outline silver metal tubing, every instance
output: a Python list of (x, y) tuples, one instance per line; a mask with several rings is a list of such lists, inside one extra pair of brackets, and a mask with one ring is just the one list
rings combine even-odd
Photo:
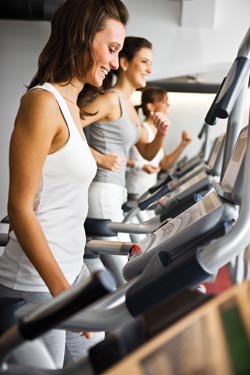
[(1, 364), (7, 354), (16, 347), (25, 341), (25, 339), (20, 335), (18, 327), (15, 325), (0, 337), (0, 364)]
[(123, 285), (113, 292), (94, 303), (83, 311), (75, 315), (71, 318), (61, 323), (58, 327), (62, 329), (67, 329), (75, 331), (83, 330), (98, 331), (107, 331), (118, 328), (122, 325), (134, 318), (130, 314), (126, 305), (126, 293), (129, 289), (138, 279), (137, 277)]
[(129, 211), (126, 215), (123, 221), (121, 222), (126, 223), (130, 221), (130, 220), (140, 212), (140, 209), (138, 205), (137, 205)]
[(119, 305), (107, 309), (101, 310), (94, 309), (85, 311), (77, 314), (73, 317), (63, 322), (58, 326), (64, 329), (75, 331), (83, 330), (96, 332), (101, 331), (108, 331), (119, 328), (123, 324), (133, 319), (126, 306), (125, 301)]
[[(119, 302), (121, 298), (125, 298), (125, 295), (129, 288), (137, 281), (138, 277), (137, 277), (132, 280), (122, 285), (113, 292), (106, 296), (98, 300), (98, 301), (91, 305), (91, 309), (96, 309), (98, 310), (106, 308), (110, 308), (115, 305), (119, 304)], [(88, 310), (88, 309), (89, 308), (85, 309)]]
[(125, 242), (100, 240), (90, 240), (86, 245), (86, 249), (94, 252), (99, 254), (103, 254), (124, 255), (128, 255), (128, 253), (133, 243), (129, 242)]
[(160, 217), (155, 217), (145, 222), (141, 223), (127, 223), (121, 222), (123, 223), (116, 222), (112, 222), (107, 224), (107, 226), (111, 229), (121, 233), (126, 233), (145, 234), (150, 233), (161, 224)]
[(245, 57), (249, 59), (250, 59), (250, 28), (249, 28), (242, 42), (239, 47), (237, 56), (241, 57)]

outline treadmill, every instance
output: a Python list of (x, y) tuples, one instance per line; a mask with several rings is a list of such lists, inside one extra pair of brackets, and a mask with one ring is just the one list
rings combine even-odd
[(128, 264), (124, 267), (124, 276), (128, 280), (134, 277), (144, 269), (155, 253), (161, 253), (161, 256), (167, 257), (169, 264), (185, 253), (187, 248), (193, 248), (194, 244), (194, 240), (197, 247), (205, 243), (214, 236), (218, 236), (221, 230), (222, 236), (237, 221), (240, 201), (243, 174), (244, 158), (247, 143), (248, 127), (245, 127), (241, 132), (238, 140), (236, 144), (231, 158), (221, 183), (213, 181), (213, 190), (198, 202), (153, 232), (138, 244), (135, 251), (131, 250)]
[[(97, 219), (87, 218), (85, 224), (86, 235), (92, 238), (116, 237), (118, 232), (123, 233), (129, 233), (133, 241), (137, 238), (132, 234), (149, 234), (167, 221), (168, 221), (193, 204), (199, 199), (199, 193), (204, 195), (210, 191), (212, 187), (212, 182), (215, 176), (219, 175), (219, 171), (221, 166), (225, 134), (223, 134), (216, 138), (213, 148), (207, 163), (200, 164), (195, 170), (189, 173), (189, 178), (182, 182), (180, 181), (175, 182), (169, 179), (160, 184), (156, 185), (159, 188), (155, 190), (155, 186), (150, 189), (144, 194), (133, 209), (127, 214), (122, 222), (113, 222), (108, 219)], [(142, 211), (151, 208), (154, 213), (153, 217), (143, 222), (133, 222), (133, 219)]]
[[(165, 189), (165, 185), (164, 185), (153, 192), (153, 188), (150, 189), (139, 198), (136, 204), (126, 215), (123, 222), (130, 222), (133, 217), (138, 216), (142, 210), (153, 210), (155, 215), (165, 212), (166, 213), (165, 217), (171, 217), (175, 216), (174, 209), (171, 213), (172, 208), (179, 206), (179, 210), (183, 211), (186, 201), (186, 207), (188, 207), (188, 201), (193, 193), (196, 193), (210, 190), (211, 186), (211, 182), (214, 176), (219, 176), (221, 168), (225, 134), (223, 134), (214, 140), (214, 143), (209, 157), (207, 162), (202, 162), (180, 178), (176, 179), (170, 175), (171, 179), (167, 184), (169, 190)], [(167, 212), (171, 206), (170, 212)]]

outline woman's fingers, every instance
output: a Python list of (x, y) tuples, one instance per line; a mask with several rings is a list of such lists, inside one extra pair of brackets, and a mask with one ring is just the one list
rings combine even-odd
[(151, 117), (154, 124), (158, 131), (164, 135), (166, 134), (168, 127), (170, 124), (170, 123), (169, 119), (167, 115), (161, 112), (151, 112)]
[(83, 336), (88, 339), (91, 339), (93, 336), (93, 332), (79, 332), (78, 334), (81, 336)]
[(107, 154), (103, 156), (102, 163), (102, 167), (109, 170), (114, 171), (116, 171), (121, 167), (123, 160), (120, 155), (114, 154)]

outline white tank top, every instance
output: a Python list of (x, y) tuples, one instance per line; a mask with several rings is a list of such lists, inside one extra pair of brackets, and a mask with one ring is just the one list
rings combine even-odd
[[(96, 172), (96, 164), (86, 141), (80, 135), (63, 97), (59, 93), (51, 84), (46, 83), (41, 86), (37, 86), (53, 93), (64, 117), (69, 130), (69, 138), (66, 145), (54, 153), (47, 156), (43, 167), (42, 176), (34, 205), (34, 211), (47, 239), (50, 248), (62, 271), (70, 284), (74, 281), (82, 268), (85, 243), (84, 223), (88, 209), (88, 188)], [(26, 256), (19, 244), (13, 231), (11, 232), (10, 239), (0, 259), (0, 283), (12, 289), (31, 291), (49, 291), (38, 273)]]
[[(149, 174), (142, 169), (132, 168), (127, 168), (126, 177), (126, 185), (128, 193), (134, 194), (138, 194), (140, 195), (146, 191), (151, 187), (157, 182), (157, 173)], [(163, 148), (159, 150), (155, 157), (150, 161), (148, 161), (142, 157), (137, 148), (134, 145), (130, 150), (130, 154), (129, 159), (140, 163), (141, 167), (146, 164), (150, 164), (154, 166), (159, 166), (160, 162), (164, 156)], [(148, 136), (148, 142), (152, 142), (155, 136), (153, 131), (150, 126), (150, 125), (145, 122), (141, 125), (147, 130)]]

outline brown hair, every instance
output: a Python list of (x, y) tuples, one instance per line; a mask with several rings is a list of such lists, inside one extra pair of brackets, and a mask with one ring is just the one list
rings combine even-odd
[[(132, 61), (135, 56), (137, 52), (144, 48), (152, 49), (152, 43), (146, 39), (141, 37), (127, 36), (124, 41), (124, 44), (122, 49), (119, 54), (119, 58), (123, 57), (127, 59), (127, 61)], [(103, 86), (106, 90), (112, 86), (113, 78), (114, 75), (119, 75), (119, 73), (120, 69), (116, 70), (111, 70), (103, 82)]]
[[(38, 70), (28, 87), (29, 89), (37, 85), (47, 82), (57, 83), (62, 82), (70, 83), (73, 77), (75, 77), (84, 83), (84, 78), (89, 70), (94, 65), (94, 58), (92, 50), (93, 40), (96, 33), (102, 30), (105, 26), (106, 19), (113, 19), (119, 21), (125, 26), (128, 19), (128, 11), (124, 4), (119, 0), (68, 0), (57, 8), (52, 18), (51, 25), (51, 33), (48, 41), (41, 53), (38, 62)], [(82, 109), (87, 96), (91, 94), (91, 85), (86, 85), (78, 97), (78, 106)]]
[(147, 117), (150, 115), (150, 111), (147, 106), (148, 103), (154, 103), (163, 99), (167, 95), (167, 91), (164, 89), (158, 86), (148, 86), (142, 91), (141, 100), (141, 105), (138, 107), (141, 107), (144, 116)]

